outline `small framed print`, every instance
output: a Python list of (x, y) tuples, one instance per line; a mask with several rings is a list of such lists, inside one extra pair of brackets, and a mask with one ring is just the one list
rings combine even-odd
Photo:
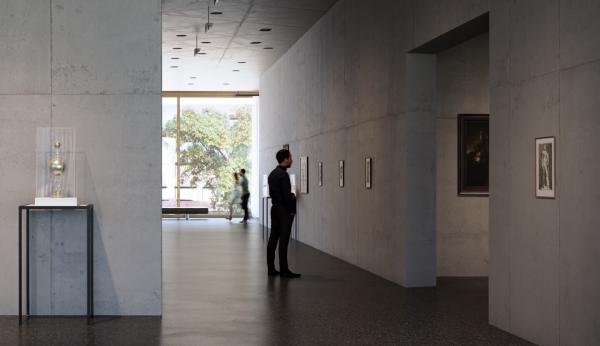
[(339, 163), (339, 185), (340, 187), (344, 187), (344, 160), (340, 160)]
[(323, 162), (319, 162), (318, 169), (318, 184), (319, 186), (323, 186)]
[(288, 145), (290, 144), (283, 144), (282, 148), (288, 150), (289, 151), (290, 146)]
[(368, 156), (365, 160), (365, 186), (368, 190), (372, 188), (372, 158)]
[(263, 197), (270, 197), (269, 195), (268, 178), (268, 177), (265, 173), (263, 176), (263, 186), (262, 190), (263, 194)]
[(289, 177), (290, 177), (291, 193), (297, 196), (297, 193), (296, 176), (295, 174), (290, 174)]
[(309, 166), (308, 161), (308, 157), (304, 156), (300, 158), (300, 193), (304, 194), (308, 194), (309, 190), (308, 185), (309, 181), (308, 174)]
[(536, 198), (555, 198), (556, 192), (556, 167), (555, 163), (556, 159), (556, 148), (555, 137), (535, 138), (535, 163)]

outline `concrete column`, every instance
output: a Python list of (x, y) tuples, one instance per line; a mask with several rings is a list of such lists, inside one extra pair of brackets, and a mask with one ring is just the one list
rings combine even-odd
[(436, 56), (427, 54), (407, 54), (407, 111), (405, 120), (406, 152), (406, 222), (404, 236), (405, 269), (403, 285), (407, 287), (436, 286), (436, 232), (435, 228), (436, 168), (436, 142), (437, 88), (436, 80), (437, 72)]

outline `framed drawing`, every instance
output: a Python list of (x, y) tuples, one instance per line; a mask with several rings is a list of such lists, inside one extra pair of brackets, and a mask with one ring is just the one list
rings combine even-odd
[(340, 187), (344, 187), (344, 160), (340, 160), (339, 163), (339, 185)]
[(485, 114), (458, 114), (458, 121), (458, 196), (489, 196), (489, 115)]
[(367, 157), (365, 160), (365, 186), (367, 189), (371, 189), (372, 187), (372, 180), (371, 182), (372, 176), (372, 159), (371, 157)]
[(289, 177), (290, 177), (291, 191), (294, 195), (297, 195), (296, 175), (294, 174), (290, 174)]
[(288, 150), (288, 152), (290, 147), (289, 144), (285, 144), (281, 147), (284, 149)]
[(269, 195), (268, 178), (268, 177), (265, 173), (263, 176), (263, 182), (262, 193), (263, 197), (270, 197)]
[(319, 162), (318, 169), (318, 184), (319, 186), (323, 186), (323, 162)]
[(308, 184), (309, 180), (308, 175), (308, 157), (306, 156), (302, 156), (304, 157), (300, 157), (300, 193), (304, 194), (308, 194), (309, 189)]
[(536, 178), (535, 180), (536, 184), (536, 198), (548, 198), (552, 199), (555, 198), (556, 185), (555, 174), (556, 148), (555, 137), (535, 138), (535, 154), (536, 172), (535, 170)]

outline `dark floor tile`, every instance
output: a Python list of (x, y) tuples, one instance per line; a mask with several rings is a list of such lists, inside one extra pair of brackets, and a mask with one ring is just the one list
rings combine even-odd
[(437, 288), (406, 289), (303, 244), (293, 243), (290, 247), (290, 261), (292, 268), (304, 274), (301, 279), (268, 278), (266, 274), (264, 241), (256, 224), (246, 226), (214, 220), (163, 221), (163, 317), (97, 317), (89, 327), (84, 318), (32, 318), (19, 328), (16, 317), (0, 317), (0, 345), (530, 345), (524, 341), (487, 324), (488, 309), (487, 278), (439, 278)]

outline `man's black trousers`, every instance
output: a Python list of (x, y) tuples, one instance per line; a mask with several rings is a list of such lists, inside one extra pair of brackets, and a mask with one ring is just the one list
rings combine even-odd
[(243, 220), (248, 220), (249, 218), (249, 214), (248, 203), (250, 195), (251, 194), (247, 193), (241, 196), (241, 206), (244, 211), (244, 216)]
[(292, 227), (292, 225), (294, 216), (284, 208), (279, 206), (273, 206), (271, 209), (271, 216), (272, 226), (267, 248), (267, 261), (268, 269), (274, 270), (275, 251), (279, 241), (279, 271), (288, 271), (287, 251)]

